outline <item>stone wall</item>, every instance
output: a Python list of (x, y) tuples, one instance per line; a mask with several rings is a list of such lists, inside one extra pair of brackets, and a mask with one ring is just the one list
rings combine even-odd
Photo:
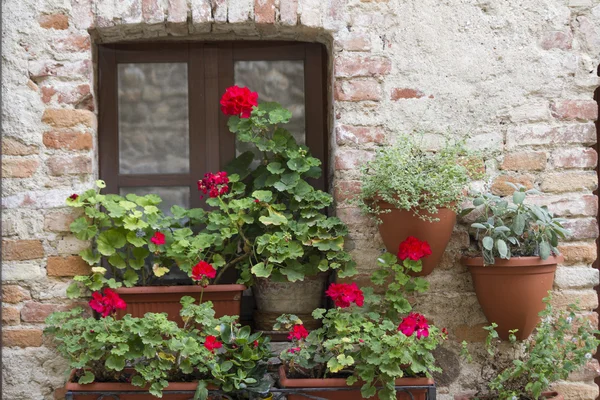
[[(94, 43), (142, 40), (290, 39), (325, 42), (331, 57), (331, 164), (337, 214), (351, 227), (350, 244), (364, 276), (368, 275), (382, 246), (374, 225), (346, 200), (356, 190), (357, 166), (373, 155), (373, 149), (383, 142), (393, 142), (397, 132), (426, 131), (428, 142), (434, 147), (443, 131), (469, 136), (469, 146), (487, 151), (486, 167), (494, 193), (509, 194), (508, 182), (518, 182), (544, 192), (539, 201), (550, 202), (550, 208), (568, 219), (573, 235), (561, 247), (566, 259), (556, 274), (554, 303), (563, 306), (578, 299), (594, 322), (598, 298), (592, 287), (598, 283), (598, 272), (590, 267), (597, 255), (593, 240), (598, 236), (596, 187), (597, 153), (589, 147), (596, 143), (595, 121), (598, 109), (592, 94), (599, 84), (596, 72), (600, 57), (600, 9), (599, 0), (451, 0), (17, 0), (3, 0), (2, 140), (3, 208), (3, 371), (5, 400), (52, 399), (54, 390), (64, 384), (64, 362), (55, 357), (42, 335), (44, 317), (52, 311), (71, 306), (63, 297), (71, 276), (88, 270), (76, 254), (87, 245), (68, 235), (68, 224), (76, 217), (64, 205), (65, 197), (90, 187), (98, 175)], [(457, 362), (457, 341), (481, 341), (484, 319), (474, 294), (468, 273), (457, 261), (468, 240), (464, 226), (458, 226), (441, 266), (429, 277), (432, 292), (420, 299), (421, 309), (430, 314), (438, 325), (449, 327), (451, 339), (440, 356), (448, 372), (439, 379), (440, 398), (444, 400), (471, 383), (473, 368)], [(599, 367), (595, 362), (568, 381), (556, 384), (567, 400), (594, 399), (599, 391), (593, 380)]]

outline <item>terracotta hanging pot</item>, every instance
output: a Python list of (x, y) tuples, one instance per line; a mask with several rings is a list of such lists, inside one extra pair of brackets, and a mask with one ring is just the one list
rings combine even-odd
[[(134, 317), (143, 317), (145, 313), (151, 312), (156, 313), (167, 312), (169, 320), (179, 323), (177, 324), (182, 328), (183, 322), (179, 314), (182, 307), (180, 301), (183, 296), (190, 296), (198, 300), (202, 291), (202, 287), (195, 285), (183, 285), (179, 286), (147, 286), (127, 288), (119, 288), (114, 290), (127, 304), (126, 310), (117, 310), (117, 319), (129, 313)], [(221, 285), (210, 285), (205, 288), (202, 297), (202, 301), (212, 301), (217, 318), (226, 315), (240, 315), (242, 294), (246, 287), (238, 284), (225, 284)]]
[[(280, 365), (279, 372), (279, 382), (281, 387), (290, 389), (295, 388), (325, 388), (329, 389), (338, 388), (347, 390), (331, 391), (313, 391), (307, 392), (308, 395), (329, 400), (363, 400), (360, 390), (363, 383), (359, 381), (352, 385), (357, 390), (348, 390), (348, 386), (345, 378), (304, 379), (299, 379), (287, 378), (285, 368)], [(419, 389), (411, 389), (407, 391), (397, 390), (397, 394), (396, 398), (400, 400), (427, 400), (427, 389), (421, 388)], [(430, 378), (400, 378), (395, 381), (395, 386), (431, 386), (435, 392), (434, 380)], [(306, 400), (306, 397), (300, 394), (287, 394), (287, 400)], [(369, 399), (379, 400), (379, 396), (375, 395)]]
[(329, 277), (329, 273), (320, 273), (314, 276), (306, 276), (303, 281), (289, 282), (277, 282), (267, 278), (256, 278), (252, 288), (256, 303), (256, 310), (254, 314), (254, 329), (265, 331), (272, 331), (276, 318), (283, 314), (295, 314), (303, 321), (307, 329), (317, 329), (321, 324), (311, 316), (313, 310), (322, 307), (325, 288)]
[(422, 260), (423, 265), (422, 272), (413, 275), (418, 276), (429, 275), (440, 261), (452, 234), (456, 219), (456, 213), (450, 209), (446, 208), (440, 208), (437, 214), (432, 214), (424, 212), (419, 213), (439, 220), (440, 221), (430, 222), (422, 219), (417, 216), (411, 211), (398, 209), (386, 202), (380, 201), (378, 204), (380, 209), (390, 211), (378, 215), (382, 222), (379, 226), (379, 231), (388, 252), (393, 254), (397, 254), (399, 244), (409, 236), (413, 236), (422, 241), (427, 241), (431, 248), (432, 254)]
[[(557, 392), (543, 392), (540, 399), (549, 400), (564, 400), (563, 396)], [(476, 397), (474, 393), (462, 393), (454, 396), (454, 400), (472, 400)], [(487, 400), (488, 398), (480, 396), (477, 396), (477, 398), (483, 400)], [(488, 400), (494, 400), (493, 398)]]
[(508, 340), (509, 330), (518, 329), (516, 335), (518, 340), (523, 340), (530, 336), (540, 319), (538, 313), (544, 309), (543, 299), (548, 295), (548, 291), (552, 289), (557, 264), (563, 261), (563, 257), (559, 255), (543, 260), (539, 257), (513, 257), (509, 260), (496, 258), (495, 264), (484, 266), (484, 261), (482, 257), (462, 257), (461, 262), (470, 269), (476, 295), (488, 322), (498, 324), (497, 331), (502, 340)]
[[(109, 399), (117, 398), (120, 400), (155, 400), (158, 398), (148, 393), (148, 388), (139, 387), (125, 382), (94, 382), (90, 384), (80, 384), (75, 382), (75, 370), (73, 370), (70, 375), (69, 379), (65, 386), (65, 390), (73, 396), (69, 399), (78, 400), (97, 400), (102, 398)], [(169, 382), (167, 387), (163, 391), (163, 400), (188, 400), (193, 398), (193, 393), (197, 387), (197, 382)], [(208, 398), (211, 400), (220, 400), (222, 396), (215, 395)], [(208, 390), (217, 390), (216, 386), (209, 384)], [(126, 369), (123, 371), (127, 372), (130, 370)], [(125, 393), (114, 393), (116, 392), (127, 392)], [(180, 393), (184, 391), (188, 393)]]

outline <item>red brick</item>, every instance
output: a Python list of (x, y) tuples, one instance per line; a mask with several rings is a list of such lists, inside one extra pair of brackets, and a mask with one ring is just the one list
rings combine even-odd
[(362, 213), (358, 207), (349, 207), (345, 208), (336, 208), (336, 216), (339, 218), (351, 229), (363, 230), (367, 227), (373, 227), (375, 223), (373, 218)]
[(598, 104), (593, 100), (563, 100), (555, 102), (551, 106), (551, 112), (554, 117), (563, 120), (575, 120), (592, 121), (597, 119), (598, 115)]
[(579, 168), (583, 169), (588, 168), (595, 168), (598, 163), (598, 154), (593, 148), (568, 148), (566, 149), (557, 149), (552, 154), (552, 161), (555, 168), (562, 168), (566, 169)]
[(80, 257), (78, 256), (70, 256), (64, 257), (56, 256), (48, 257), (47, 272), (48, 276), (72, 277), (78, 275), (88, 275), (91, 271), (91, 266)]
[(371, 152), (360, 150), (352, 150), (349, 149), (345, 150), (339, 150), (335, 160), (335, 170), (351, 170), (359, 168), (363, 164), (374, 157), (374, 154)]
[(364, 34), (352, 34), (347, 37), (338, 40), (336, 43), (339, 48), (345, 51), (371, 51), (371, 43), (368, 35)]
[(2, 245), (2, 258), (4, 261), (23, 260), (30, 260), (43, 258), (45, 253), (41, 241), (37, 240), (3, 240)]
[(34, 159), (10, 158), (12, 159), (4, 158), (2, 161), (2, 176), (5, 178), (27, 178), (32, 176), (37, 170), (39, 166), (39, 162)]
[(410, 99), (415, 99), (421, 98), (425, 96), (425, 93), (424, 93), (419, 90), (407, 88), (394, 88), (392, 91), (391, 96), (391, 100)]
[(298, 0), (280, 0), (279, 10), (280, 20), (283, 25), (296, 25), (298, 20), (298, 14), (297, 16), (298, 8)]
[(591, 145), (596, 143), (596, 130), (593, 123), (588, 123), (584, 124), (572, 124), (559, 127), (555, 127), (544, 125), (528, 125), (509, 128), (507, 134), (507, 147), (512, 148), (520, 146), (542, 146), (560, 144), (587, 144)]
[(574, 195), (570, 194), (564, 197), (531, 196), (528, 198), (531, 203), (539, 205), (547, 205), (550, 211), (553, 212), (555, 216), (563, 217), (586, 216), (596, 216), (598, 209), (598, 198), (593, 195)]
[(336, 141), (338, 145), (343, 145), (352, 143), (354, 144), (377, 143), (383, 143), (385, 140), (385, 133), (383, 127), (373, 126), (362, 126), (340, 125), (336, 127)]
[(505, 170), (520, 171), (543, 171), (546, 167), (547, 157), (545, 152), (520, 152), (516, 153), (510, 153), (505, 155), (501, 168)]
[(356, 197), (360, 192), (361, 184), (360, 186), (360, 181), (338, 181), (335, 186), (334, 197), (337, 202), (342, 202)]
[(88, 174), (92, 173), (92, 159), (88, 156), (80, 156), (68, 157), (56, 156), (48, 158), (47, 164), (51, 175), (56, 176), (71, 175)]
[(41, 15), (39, 19), (39, 23), (42, 28), (46, 29), (50, 29), (63, 30), (68, 29), (69, 25), (68, 17), (63, 14), (48, 14), (44, 15)]
[(87, 84), (83, 84), (69, 90), (60, 91), (58, 95), (58, 102), (61, 104), (67, 104), (74, 105), (78, 109), (83, 109), (93, 111), (94, 107), (93, 95), (91, 93), (90, 86)]
[(254, 0), (254, 10), (255, 20), (257, 23), (272, 24), (275, 22), (275, 0)]
[(20, 315), (19, 310), (15, 307), (3, 307), (2, 310), (2, 321), (3, 325), (18, 325), (20, 322)]
[(563, 226), (571, 231), (571, 233), (568, 237), (573, 240), (596, 239), (598, 236), (598, 224), (595, 218), (583, 219), (569, 219), (563, 223)]
[(2, 332), (2, 345), (5, 347), (40, 347), (42, 344), (42, 330), (38, 329), (18, 329), (8, 330), (4, 329)]
[(70, 128), (78, 125), (82, 125), (88, 127), (95, 127), (96, 121), (95, 115), (91, 112), (86, 110), (66, 109), (46, 109), (42, 117), (42, 122), (56, 128)]
[(50, 211), (45, 215), (44, 220), (44, 229), (49, 231), (58, 232), (70, 232), (70, 225), (75, 219), (81, 215), (81, 213), (72, 209), (67, 210), (60, 210)]
[(38, 147), (33, 145), (26, 145), (19, 141), (9, 137), (4, 137), (2, 140), (2, 155), (7, 156), (21, 156), (28, 155), (37, 154), (39, 151)]
[(2, 303), (18, 303), (24, 300), (30, 300), (31, 296), (27, 290), (17, 285), (3, 285), (2, 290)]
[(550, 173), (543, 176), (540, 187), (542, 191), (558, 193), (571, 192), (585, 190), (595, 190), (597, 186), (597, 175), (592, 172), (584, 173), (586, 172), (561, 172), (557, 173)]
[(21, 310), (20, 317), (22, 321), (32, 323), (40, 323), (44, 322), (47, 316), (56, 311), (66, 311), (71, 308), (75, 307), (75, 305), (47, 304), (30, 301), (26, 302)]
[(530, 177), (526, 176), (517, 176), (517, 177), (505, 175), (501, 175), (496, 178), (493, 183), (491, 187), (491, 192), (496, 195), (501, 196), (507, 196), (512, 195), (515, 189), (507, 183), (514, 184), (518, 186), (519, 184), (524, 186), (528, 189), (533, 188), (533, 183)]
[(595, 243), (589, 243), (585, 244), (574, 244), (576, 245), (567, 244), (559, 245), (558, 248), (564, 258), (563, 265), (584, 264), (590, 264), (596, 261), (597, 255), (597, 248)]
[(339, 101), (362, 101), (366, 100), (379, 101), (382, 97), (382, 91), (380, 83), (373, 79), (366, 79), (362, 80), (357, 80), (341, 81), (339, 80), (335, 82), (335, 99)]
[(378, 76), (390, 74), (391, 68), (391, 61), (385, 57), (377, 56), (339, 56), (335, 62), (335, 76), (340, 77)]
[(82, 133), (70, 130), (57, 130), (53, 131), (45, 132), (43, 136), (43, 143), (48, 148), (71, 150), (90, 150), (93, 146), (92, 135), (89, 133)]
[(558, 49), (567, 50), (571, 49), (573, 37), (571, 33), (567, 31), (550, 31), (552, 32), (547, 32), (543, 35), (541, 40), (540, 45), (543, 49), (548, 50), (556, 48)]
[(56, 89), (52, 87), (45, 86), (40, 88), (40, 92), (42, 100), (46, 104), (50, 102), (53, 96), (57, 93)]
[(91, 49), (91, 41), (89, 35), (72, 35), (65, 38), (58, 39), (51, 42), (51, 45), (54, 50), (60, 53), (68, 53), (88, 51)]

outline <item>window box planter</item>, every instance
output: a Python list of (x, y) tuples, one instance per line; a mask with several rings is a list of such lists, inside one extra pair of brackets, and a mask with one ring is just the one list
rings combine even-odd
[(382, 222), (379, 226), (379, 231), (387, 251), (393, 254), (397, 254), (399, 244), (405, 240), (410, 236), (414, 236), (420, 240), (428, 242), (431, 248), (432, 254), (422, 259), (422, 272), (411, 274), (417, 276), (425, 276), (430, 274), (440, 261), (451, 237), (456, 220), (456, 213), (450, 209), (446, 208), (439, 209), (437, 214), (430, 214), (423, 212), (419, 213), (423, 215), (439, 219), (439, 221), (431, 222), (422, 219), (414, 215), (413, 210), (399, 210), (387, 202), (379, 201), (379, 208), (382, 210), (389, 210), (389, 212), (385, 212), (378, 215)]
[[(81, 384), (73, 382), (76, 370), (72, 370), (68, 381), (65, 386), (67, 393), (66, 400), (86, 400), (111, 399), (113, 398), (121, 400), (155, 400), (158, 398), (148, 393), (148, 388), (137, 387), (129, 383), (111, 382), (96, 382), (89, 384)], [(162, 400), (188, 400), (194, 396), (189, 394), (197, 389), (197, 382), (169, 382), (168, 387), (163, 390)], [(208, 385), (209, 390), (215, 390), (217, 389), (213, 384)], [(209, 396), (209, 399), (214, 400), (220, 398)], [(176, 392), (188, 392), (186, 393), (174, 393)]]
[(166, 312), (170, 320), (177, 322), (180, 327), (184, 325), (179, 313), (182, 307), (180, 301), (183, 296), (189, 296), (199, 299), (203, 289), (202, 302), (212, 301), (216, 319), (225, 315), (240, 315), (242, 295), (247, 286), (237, 284), (225, 284), (221, 285), (210, 285), (205, 288), (195, 285), (167, 286), (149, 286), (126, 288), (119, 288), (114, 290), (127, 304), (126, 310), (117, 310), (117, 318), (130, 314), (134, 317), (143, 317), (145, 313), (151, 312), (156, 313)]
[(537, 314), (544, 309), (543, 299), (552, 288), (555, 272), (558, 264), (564, 259), (561, 255), (548, 257), (545, 261), (538, 257), (513, 257), (509, 260), (497, 258), (494, 264), (484, 266), (483, 257), (465, 257), (461, 259), (462, 264), (468, 267), (472, 276), (474, 288), (479, 302), (488, 321), (498, 324), (497, 331), (501, 339), (508, 340), (509, 330), (518, 329), (516, 336), (519, 341), (528, 338), (541, 318)]
[[(360, 390), (362, 383), (358, 382), (351, 386), (356, 388), (356, 390), (348, 390), (349, 387), (344, 378), (306, 379), (295, 379), (287, 378), (285, 368), (280, 365), (279, 372), (279, 380), (281, 387), (289, 389), (297, 388), (302, 389), (310, 388), (337, 389), (341, 390), (319, 391), (311, 391), (305, 393), (311, 396), (318, 397), (330, 400), (358, 400), (363, 399)], [(397, 388), (397, 400), (431, 400), (435, 399), (435, 389), (434, 380), (430, 378), (401, 378), (395, 381), (396, 386), (407, 386), (407, 392)], [(287, 400), (306, 400), (306, 397), (300, 394), (287, 393)], [(370, 398), (374, 400), (379, 400), (378, 395)]]

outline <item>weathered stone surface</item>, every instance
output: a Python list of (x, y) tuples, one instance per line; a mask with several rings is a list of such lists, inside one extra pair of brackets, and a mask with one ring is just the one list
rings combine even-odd
[(67, 277), (79, 275), (86, 275), (91, 272), (91, 268), (80, 256), (74, 256), (60, 257), (52, 256), (48, 258), (47, 271), (47, 275), (52, 276)]
[(47, 29), (65, 30), (69, 28), (68, 16), (63, 14), (46, 14), (40, 16), (39, 21), (40, 27)]
[(558, 248), (562, 254), (564, 258), (564, 265), (579, 264), (592, 264), (596, 260), (597, 256), (597, 248), (595, 243), (588, 243), (584, 244), (569, 244), (559, 245)]
[(45, 132), (43, 136), (43, 142), (45, 146), (49, 148), (71, 150), (90, 150), (93, 145), (92, 137), (90, 133), (82, 133), (70, 130), (59, 130), (53, 131)]
[(2, 138), (2, 155), (7, 156), (23, 156), (28, 155), (37, 154), (39, 151), (38, 147), (33, 145), (26, 145), (15, 139), (7, 137)]
[(4, 261), (21, 260), (29, 260), (42, 258), (44, 255), (44, 249), (40, 240), (3, 240), (2, 245), (2, 258)]
[(364, 126), (340, 125), (336, 127), (336, 141), (338, 145), (353, 144), (376, 143), (383, 143), (385, 139), (385, 133), (382, 127)]
[(505, 175), (501, 175), (496, 178), (493, 183), (491, 187), (491, 192), (496, 195), (501, 196), (507, 196), (512, 195), (516, 188), (507, 183), (511, 183), (514, 185), (521, 185), (529, 189), (533, 188), (533, 183), (531, 178), (527, 176), (517, 176), (517, 177)]
[(510, 153), (506, 154), (502, 163), (501, 168), (505, 170), (518, 171), (541, 171), (546, 168), (547, 156), (545, 152), (517, 152), (515, 153)]
[(2, 303), (18, 303), (24, 300), (30, 300), (31, 296), (27, 290), (19, 286), (15, 285), (2, 285)]
[(40, 347), (42, 343), (42, 330), (38, 329), (14, 329), (8, 330), (4, 329), (2, 332), (2, 340), (3, 346), (8, 347)]
[(20, 322), (20, 315), (19, 310), (15, 307), (3, 307), (2, 310), (2, 321), (3, 325), (18, 325)]
[(96, 117), (92, 112), (85, 110), (61, 109), (46, 109), (42, 117), (42, 122), (56, 128), (69, 128), (81, 125), (87, 127), (95, 127), (96, 121)]
[(2, 176), (6, 178), (28, 178), (35, 174), (38, 169), (39, 165), (39, 161), (35, 159), (23, 158), (3, 158), (2, 161)]
[(67, 157), (57, 156), (55, 157), (50, 157), (47, 162), (48, 167), (50, 174), (55, 176), (70, 175), (88, 174), (92, 173), (92, 159), (88, 156), (81, 156)]
[(554, 285), (561, 289), (591, 288), (599, 284), (599, 270), (588, 267), (559, 267), (556, 272)]

